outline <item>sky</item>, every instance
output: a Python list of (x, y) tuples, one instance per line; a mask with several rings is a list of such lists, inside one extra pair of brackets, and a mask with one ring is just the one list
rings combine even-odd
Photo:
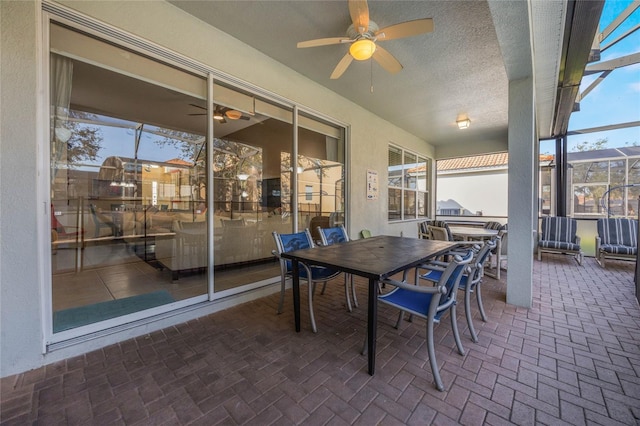
[[(569, 123), (569, 131), (596, 127), (614, 124), (640, 121), (640, 63), (615, 70), (580, 102), (580, 111), (572, 113)], [(577, 144), (585, 141), (592, 142), (604, 138), (608, 139), (607, 147), (611, 148), (632, 145), (640, 145), (640, 127), (636, 126), (631, 128), (572, 136), (568, 137), (568, 147), (569, 151), (575, 150)], [(640, 30), (637, 31), (601, 53), (601, 61), (613, 59), (640, 52)], [(613, 20), (631, 4), (632, 0), (606, 0), (600, 22), (600, 31), (604, 30)], [(604, 40), (600, 46), (604, 46), (622, 34), (640, 23), (640, 7), (629, 16), (623, 24)], [(580, 90), (581, 94), (599, 74), (583, 78)]]

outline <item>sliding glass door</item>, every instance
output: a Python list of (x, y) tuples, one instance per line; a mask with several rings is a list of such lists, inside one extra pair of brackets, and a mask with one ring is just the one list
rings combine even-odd
[(253, 288), (279, 282), (279, 265), (273, 255), (273, 232), (288, 233), (304, 229), (345, 224), (345, 128), (307, 112), (298, 113), (291, 102), (217, 79), (213, 70), (195, 71), (178, 67), (65, 25), (51, 22), (49, 35), (50, 119), (50, 158), (51, 302), (54, 339), (60, 341), (134, 321), (218, 297), (223, 297)]
[(206, 79), (53, 23), (50, 32), (51, 176), (51, 245), (53, 329), (55, 333), (166, 305), (176, 301), (207, 295), (207, 175), (206, 152), (207, 116), (194, 113), (194, 105), (206, 102)]

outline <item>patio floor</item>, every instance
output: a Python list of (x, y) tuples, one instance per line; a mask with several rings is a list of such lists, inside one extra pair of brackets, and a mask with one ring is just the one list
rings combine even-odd
[(640, 310), (634, 296), (633, 262), (609, 262), (605, 271), (590, 257), (581, 268), (569, 256), (545, 255), (542, 262), (534, 261), (533, 308), (525, 309), (505, 304), (506, 274), (500, 282), (486, 276), (483, 291), (489, 321), (483, 324), (474, 305), (474, 316), (480, 342), (471, 343), (462, 306), (457, 317), (467, 355), (457, 355), (448, 318), (436, 327), (438, 361), (446, 388), (445, 392), (436, 391), (428, 363), (423, 320), (404, 322), (400, 330), (392, 328), (397, 312), (381, 304), (379, 311), (377, 369), (374, 378), (366, 373), (366, 357), (359, 354), (366, 330), (366, 284), (357, 280), (360, 305), (353, 313), (346, 312), (340, 280), (315, 299), (318, 334), (311, 333), (303, 296), (302, 332), (294, 333), (290, 290), (283, 315), (276, 315), (277, 294), (215, 314), (41, 368), (1, 380), (1, 424), (226, 424), (282, 425), (399, 424), (489, 424), (565, 424), (640, 425)]

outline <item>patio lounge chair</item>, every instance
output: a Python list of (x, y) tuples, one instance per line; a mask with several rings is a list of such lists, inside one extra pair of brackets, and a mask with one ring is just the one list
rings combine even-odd
[[(399, 327), (404, 312), (426, 319), (426, 336), (430, 365), (437, 389), (443, 392), (444, 386), (439, 371), (436, 359), (434, 336), (434, 324), (439, 323), (443, 315), (450, 310), (451, 325), (457, 348), (460, 355), (464, 355), (464, 349), (460, 340), (456, 319), (456, 296), (461, 277), (467, 265), (472, 261), (474, 251), (468, 250), (466, 256), (453, 255), (452, 260), (442, 273), (436, 286), (425, 286), (415, 285), (390, 279), (384, 280), (384, 283), (396, 287), (388, 293), (378, 296), (378, 301), (401, 310), (395, 328)], [(416, 282), (419, 282), (418, 271), (416, 268)], [(364, 354), (366, 347), (366, 340), (363, 352)]]
[(606, 259), (629, 260), (636, 260), (638, 248), (637, 250), (638, 221), (634, 219), (617, 218), (615, 219), (598, 219), (597, 223), (596, 250), (596, 259), (600, 265), (604, 268)]
[(583, 255), (580, 244), (580, 237), (576, 236), (577, 226), (577, 222), (575, 219), (566, 217), (543, 217), (542, 220), (541, 232), (539, 236), (538, 247), (538, 259), (540, 262), (542, 252), (551, 253), (568, 254), (574, 256), (579, 265), (582, 265)]
[[(277, 249), (271, 252), (279, 259), (281, 271), (281, 290), (278, 314), (282, 312), (284, 300), (285, 288), (286, 279), (292, 279), (292, 274), (293, 266), (291, 261), (281, 257), (281, 253), (315, 247), (310, 233), (307, 228), (305, 231), (289, 234), (281, 234), (275, 231), (272, 233)], [(320, 282), (324, 283), (340, 274), (337, 270), (320, 266), (308, 265), (300, 263), (299, 273), (301, 279), (307, 280), (308, 286), (308, 301), (310, 317), (313, 332), (316, 334), (317, 330), (313, 308), (313, 296), (316, 282)]]

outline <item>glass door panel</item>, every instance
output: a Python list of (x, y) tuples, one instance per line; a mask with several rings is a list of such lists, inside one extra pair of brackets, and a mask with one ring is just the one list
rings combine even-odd
[(286, 186), (288, 178), (282, 176), (282, 162), (291, 155), (293, 138), (292, 111), (253, 95), (216, 81), (213, 88), (214, 98), (214, 121), (213, 164), (214, 186), (214, 291), (219, 292), (279, 276), (279, 266), (271, 252), (275, 247), (271, 233), (275, 231), (288, 234), (292, 230), (291, 209)]
[(300, 112), (299, 118), (298, 139), (298, 156), (296, 168), (297, 180), (298, 230), (309, 228), (315, 240), (320, 240), (317, 230), (318, 226), (326, 228), (345, 224), (345, 201), (343, 188), (345, 177), (344, 157), (345, 151), (344, 130), (340, 127)]
[[(51, 84), (51, 246), (53, 329), (55, 333), (159, 307), (177, 301), (207, 294), (207, 213), (206, 116), (192, 106), (203, 102), (206, 97), (206, 79), (137, 55), (132, 52), (54, 24), (51, 28), (50, 80)], [(131, 58), (125, 64), (122, 57)]]

